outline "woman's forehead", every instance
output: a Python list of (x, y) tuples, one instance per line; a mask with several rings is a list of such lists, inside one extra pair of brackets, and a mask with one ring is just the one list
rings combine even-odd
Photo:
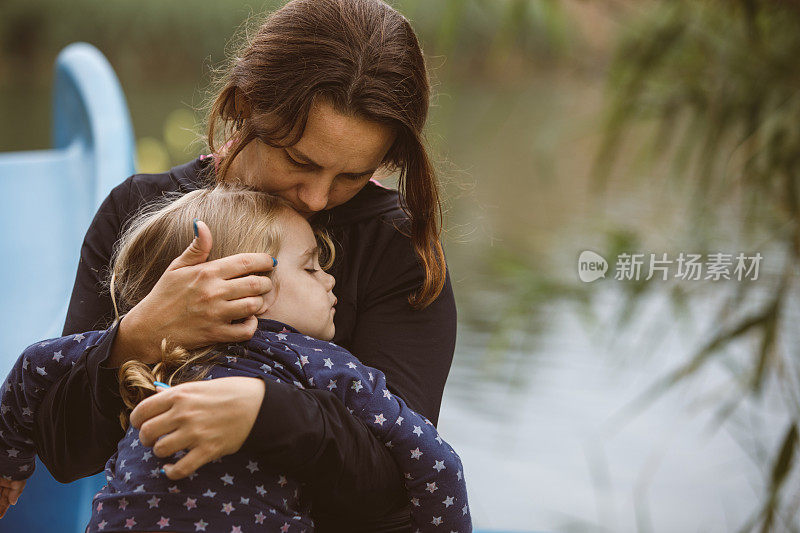
[(325, 168), (335, 169), (339, 172), (357, 174), (378, 167), (394, 141), (394, 131), (388, 126), (338, 112), (329, 104), (322, 100), (314, 103), (309, 112), (308, 122), (301, 138), (293, 147), (315, 163)]

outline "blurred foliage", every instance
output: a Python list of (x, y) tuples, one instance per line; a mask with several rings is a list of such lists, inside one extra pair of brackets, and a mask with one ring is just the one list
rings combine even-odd
[[(777, 244), (784, 253), (784, 264), (772, 278), (767, 277), (769, 297), (760, 298), (765, 285), (739, 283), (733, 297), (718, 310), (719, 328), (685, 365), (658, 383), (644, 396), (650, 401), (683, 380), (699, 374), (713, 359), (725, 357), (727, 347), (746, 338), (758, 340), (749, 369), (737, 377), (737, 392), (719, 407), (717, 425), (727, 418), (746, 396), (759, 397), (770, 375), (781, 381), (791, 420), (766, 480), (768, 491), (760, 512), (742, 530), (796, 529), (798, 516), (780, 496), (785, 481), (796, 465), (798, 443), (797, 426), (800, 421), (800, 392), (785, 358), (797, 358), (798, 353), (783, 353), (777, 348), (788, 297), (797, 293), (795, 267), (800, 257), (799, 193), (800, 179), (800, 71), (796, 66), (800, 51), (800, 3), (769, 0), (705, 1), (676, 0), (656, 3), (633, 22), (621, 37), (608, 77), (609, 106), (604, 139), (595, 164), (597, 184), (602, 191), (612, 173), (626, 134), (641, 130), (641, 122), (657, 125), (641, 160), (647, 166), (667, 160), (672, 179), (687, 181), (695, 227), (713, 223), (715, 216), (733, 204), (741, 214), (739, 233), (746, 243), (755, 235)], [(762, 302), (755, 312), (731, 312), (749, 302)]]
[[(285, 3), (277, 0), (256, 1), (248, 0), (149, 0), (109, 2), (105, 0), (75, 0), (67, 3), (56, 0), (3, 0), (3, 15), (0, 19), (0, 78), (47, 75), (57, 52), (67, 44), (79, 40), (91, 42), (107, 55), (118, 72), (133, 75), (139, 82), (191, 75), (196, 78), (206, 60), (216, 65), (225, 59), (226, 46), (236, 48), (242, 42), (247, 30), (262, 20), (263, 15)], [(450, 0), (443, 1), (398, 0), (389, 2), (411, 20), (427, 54), (447, 55), (448, 75), (458, 68), (473, 72), (477, 68), (504, 66), (510, 56), (523, 60), (551, 60), (564, 51), (568, 42), (567, 20), (557, 0)]]

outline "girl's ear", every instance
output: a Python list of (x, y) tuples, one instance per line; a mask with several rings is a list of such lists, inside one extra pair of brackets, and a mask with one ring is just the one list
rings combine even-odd
[(269, 309), (273, 306), (278, 296), (278, 287), (276, 283), (276, 279), (275, 272), (271, 271), (268, 277), (272, 280), (272, 289), (268, 292), (263, 295), (265, 300), (264, 305), (257, 313), (256, 317), (265, 314), (263, 313), (268, 313)]

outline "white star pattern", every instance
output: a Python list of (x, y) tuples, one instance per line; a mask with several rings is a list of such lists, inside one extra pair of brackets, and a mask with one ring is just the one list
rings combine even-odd
[(194, 530), (196, 531), (206, 531), (206, 529), (205, 529), (208, 524), (208, 522), (206, 522), (202, 519), (192, 525), (194, 525), (196, 529)]
[(262, 512), (259, 512), (259, 513), (255, 515), (255, 523), (258, 524), (263, 524), (263, 522), (266, 517)]
[(336, 381), (337, 380), (332, 380), (329, 380), (329, 384), (327, 386), (328, 390), (332, 390), (337, 388)]
[(381, 425), (381, 427), (386, 420), (386, 419), (383, 414), (384, 413), (379, 413), (381, 414), (375, 415), (375, 423)]
[(263, 485), (258, 485), (260, 486), (256, 486), (256, 490), (258, 494), (262, 496), (266, 494), (267, 491), (265, 489)]
[(252, 461), (248, 461), (248, 466), (246, 467), (251, 473), (251, 474), (255, 472), (255, 471), (259, 471), (259, 466), (258, 468), (257, 462)]
[(392, 395), (388, 390), (389, 389), (384, 389), (383, 392), (383, 397), (389, 399), (391, 399)]
[(282, 487), (286, 485), (288, 483), (287, 479), (284, 475), (280, 475), (277, 483)]
[(346, 366), (347, 366), (352, 369), (356, 369), (357, 367), (352, 361), (350, 362), (348, 362)]
[(396, 425), (400, 426), (404, 420), (405, 419), (401, 416), (399, 416), (396, 421)]
[(165, 527), (169, 526), (169, 520), (171, 519), (162, 516), (160, 520), (157, 523), (162, 530)]
[(53, 355), (53, 359), (59, 362), (60, 362), (60, 359), (64, 357), (61, 351), (55, 351)]
[(449, 496), (445, 498), (446, 499), (442, 502), (445, 506), (445, 507), (449, 508), (449, 506), (453, 505), (454, 501), (454, 498), (451, 496)]
[(437, 490), (438, 490), (438, 488), (435, 481), (431, 483), (426, 483), (426, 488), (425, 490), (431, 493), (431, 494)]
[(441, 525), (442, 521), (442, 518), (440, 517), (433, 517), (431, 523), (431, 524), (436, 525)]
[(441, 461), (435, 461), (435, 466), (434, 464), (433, 469), (437, 470), (437, 472), (440, 472), (442, 470), (446, 469), (445, 465), (444, 467), (444, 462), (443, 460)]
[(220, 478), (226, 486), (227, 485), (232, 485), (234, 477), (226, 473), (225, 475)]
[(210, 490), (212, 489), (207, 489), (207, 490), (204, 494), (203, 492), (203, 496), (212, 498), (215, 497), (216, 493), (216, 492)]
[(79, 334), (74, 335), (74, 337), (73, 337), (75, 341), (80, 342), (84, 340), (85, 338), (85, 336), (79, 333)]
[(422, 435), (423, 432), (422, 431), (420, 426), (417, 426), (415, 425), (413, 430), (412, 433), (415, 433), (418, 437)]
[(221, 513), (222, 512), (227, 513), (225, 514), (229, 516), (231, 512), (235, 510), (235, 508), (232, 503), (233, 502), (228, 502), (223, 504), (222, 505)]
[(187, 498), (183, 505), (189, 510), (197, 507), (196, 502), (197, 500), (194, 498), (188, 498), (187, 496)]
[(324, 366), (329, 369), (333, 367), (333, 364), (331, 359), (329, 358), (325, 358), (323, 359), (324, 363)]
[(127, 517), (125, 527), (129, 529), (132, 529), (136, 524), (136, 522), (134, 518), (132, 517), (128, 518)]
[(354, 380), (351, 385), (351, 389), (356, 391), (357, 394), (363, 387), (362, 383), (361, 385), (361, 380)]
[(424, 453), (420, 451), (418, 447), (416, 449), (412, 450), (410, 450), (411, 456), (412, 459), (416, 459), (419, 460), (419, 459), (423, 454)]

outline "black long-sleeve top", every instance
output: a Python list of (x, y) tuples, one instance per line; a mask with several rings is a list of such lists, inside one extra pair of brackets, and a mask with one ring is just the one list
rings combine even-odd
[[(436, 423), (455, 344), (456, 310), (449, 275), (441, 295), (425, 310), (413, 311), (407, 300), (408, 295), (420, 286), (425, 275), (409, 239), (398, 230), (407, 220), (399, 206), (398, 193), (370, 182), (349, 202), (315, 215), (315, 221), (326, 225), (336, 244), (336, 259), (330, 270), (337, 280), (334, 292), (338, 299), (334, 341), (386, 374), (391, 390), (405, 399), (410, 407)], [(308, 485), (317, 531), (406, 531), (410, 527), (408, 503), (400, 474), (387, 450), (361, 421), (353, 417), (333, 394), (324, 390), (294, 388), (269, 381), (257, 420), (244, 446)], [(57, 481), (68, 482), (101, 471), (124, 434), (117, 417), (124, 406), (118, 392), (117, 369), (105, 366), (116, 334), (116, 329), (101, 344), (87, 351), (70, 371), (50, 388), (35, 416), (36, 451)], [(108, 327), (114, 318), (111, 297), (101, 284), (109, 266), (112, 250), (125, 223), (145, 204), (167, 192), (187, 192), (213, 183), (211, 158), (197, 159), (161, 174), (135, 174), (113, 189), (98, 211), (85, 237), (63, 335)]]

